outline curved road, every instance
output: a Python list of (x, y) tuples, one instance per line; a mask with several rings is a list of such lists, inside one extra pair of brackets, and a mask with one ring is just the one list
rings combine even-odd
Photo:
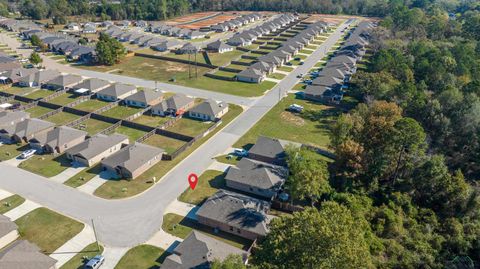
[(304, 61), (304, 65), (298, 67), (293, 71), (263, 97), (253, 100), (250, 107), (175, 167), (154, 186), (139, 196), (121, 200), (105, 200), (79, 191), (18, 168), (0, 163), (0, 188), (20, 195), (35, 202), (59, 212), (87, 223), (94, 219), (100, 241), (111, 247), (131, 247), (147, 241), (161, 226), (165, 208), (181, 194), (188, 186), (187, 175), (192, 172), (200, 174), (208, 168), (213, 162), (212, 158), (224, 152), (244, 134), (274, 106), (286, 92), (298, 82), (297, 75), (308, 72), (326, 53), (338, 40), (347, 24), (342, 24), (315, 52)]

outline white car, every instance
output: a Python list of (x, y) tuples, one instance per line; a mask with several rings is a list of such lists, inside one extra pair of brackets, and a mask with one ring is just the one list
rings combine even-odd
[(31, 149), (27, 150), (21, 153), (20, 158), (25, 159), (26, 159), (32, 156), (36, 153), (36, 150), (34, 149)]
[(233, 154), (237, 156), (244, 157), (248, 155), (248, 151), (244, 150), (246, 149), (238, 148), (234, 148), (233, 150)]

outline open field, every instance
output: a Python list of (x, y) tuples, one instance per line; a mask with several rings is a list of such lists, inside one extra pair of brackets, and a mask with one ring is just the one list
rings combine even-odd
[[(255, 142), (260, 135), (298, 142), (312, 145), (324, 148), (328, 147), (330, 141), (329, 134), (329, 129), (331, 125), (340, 111), (336, 108), (315, 103), (301, 99), (296, 99), (294, 94), (290, 94), (269, 111), (262, 119), (241, 138), (234, 144), (234, 147), (241, 147), (250, 148)], [(304, 111), (300, 114), (292, 113), (286, 110), (292, 104), (297, 104), (304, 107)]]
[(83, 224), (74, 220), (57, 213), (46, 208), (38, 208), (15, 221), (18, 226), (19, 233), (23, 239), (25, 239), (37, 245), (44, 253), (51, 253), (72, 238), (82, 230), (84, 226)]
[(9, 211), (15, 208), (25, 202), (25, 198), (15, 194), (15, 195), (10, 196), (0, 200), (0, 214), (4, 214)]
[(154, 246), (144, 244), (135, 247), (131, 249), (121, 258), (119, 262), (115, 267), (115, 269), (120, 269), (143, 268), (147, 268), (151, 269), (158, 268), (167, 256), (169, 254), (164, 250)]
[(45, 154), (41, 155), (35, 155), (25, 161), (21, 162), (18, 167), (36, 174), (46, 177), (52, 177), (62, 172), (71, 166), (70, 162), (65, 155), (56, 156), (52, 154)]
[(144, 191), (153, 185), (152, 177), (155, 176), (157, 180), (162, 178), (165, 174), (186, 157), (194, 151), (201, 145), (224, 127), (242, 112), (242, 108), (240, 106), (229, 104), (229, 112), (223, 116), (223, 123), (219, 127), (215, 129), (206, 136), (198, 140), (194, 144), (171, 161), (161, 161), (156, 165), (148, 170), (136, 179), (130, 181), (126, 180), (109, 180), (101, 186), (95, 191), (94, 195), (108, 199), (120, 199), (133, 196)]
[(213, 170), (207, 170), (199, 177), (197, 185), (194, 191), (189, 188), (184, 191), (178, 198), (178, 200), (183, 202), (197, 205), (203, 203), (206, 199), (214, 194), (221, 188), (225, 188), (225, 176), (224, 172)]
[(75, 128), (81, 130), (88, 132), (89, 135), (94, 135), (112, 125), (111, 123), (106, 122), (90, 118), (90, 119), (87, 120), (76, 126)]

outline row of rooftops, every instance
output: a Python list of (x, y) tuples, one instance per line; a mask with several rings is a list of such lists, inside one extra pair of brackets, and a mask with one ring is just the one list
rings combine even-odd
[(237, 28), (247, 24), (258, 20), (262, 18), (262, 15), (258, 13), (253, 13), (249, 14), (243, 15), (242, 16), (223, 22), (210, 26), (210, 29), (218, 32), (222, 32), (227, 31), (231, 29)]
[(106, 34), (122, 42), (129, 42), (133, 44), (136, 44), (143, 47), (148, 47), (157, 48), (159, 51), (162, 46), (166, 50), (174, 47), (178, 47), (185, 43), (175, 39), (169, 39), (163, 38), (149, 34), (133, 30), (125, 31), (115, 26), (112, 26), (105, 31), (105, 35)]
[(316, 99), (324, 99), (338, 102), (343, 96), (343, 92), (342, 87), (356, 71), (357, 62), (360, 61), (365, 54), (368, 43), (370, 29), (374, 26), (369, 21), (363, 21), (358, 24), (354, 31), (350, 34), (345, 42), (342, 46), (327, 63), (320, 72), (318, 72), (317, 77), (312, 81), (311, 85), (307, 85), (307, 86), (303, 93), (308, 97), (313, 97)]

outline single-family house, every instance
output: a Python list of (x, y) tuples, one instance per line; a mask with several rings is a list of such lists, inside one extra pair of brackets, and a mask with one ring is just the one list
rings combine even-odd
[(22, 142), (27, 142), (31, 139), (38, 135), (41, 135), (51, 130), (55, 127), (55, 124), (49, 122), (34, 118), (30, 119), (30, 118), (19, 122), (13, 125), (5, 126), (0, 127), (0, 137), (5, 140), (8, 140), (19, 143)]
[(175, 116), (184, 114), (188, 110), (193, 107), (195, 99), (187, 96), (183, 94), (178, 93), (152, 107), (151, 112), (153, 115), (166, 116)]
[(229, 168), (225, 178), (226, 186), (232, 189), (257, 196), (269, 200), (274, 198), (281, 189), (288, 175), (288, 170), (284, 167), (271, 164), (246, 158), (242, 158), (236, 165)]
[(90, 167), (117, 152), (125, 145), (128, 145), (129, 141), (127, 136), (116, 133), (108, 136), (101, 134), (96, 135), (82, 142), (75, 146), (70, 148), (65, 151), (67, 158), (77, 163)]
[(259, 161), (273, 164), (278, 165), (286, 165), (286, 151), (287, 146), (299, 147), (301, 146), (299, 143), (261, 136), (257, 140), (253, 147), (248, 151), (248, 158)]
[(0, 111), (0, 128), (4, 127), (13, 126), (20, 122), (21, 122), (29, 118), (30, 118), (30, 114), (26, 112), (22, 111), (16, 111), (12, 112), (8, 111)]
[(97, 92), (108, 87), (111, 84), (107, 81), (96, 78), (91, 78), (85, 80), (78, 84), (74, 86), (73, 87), (74, 92), (80, 94), (96, 93)]
[(199, 31), (195, 30), (194, 31), (190, 31), (185, 37), (188, 39), (196, 39), (203, 38), (207, 35), (205, 34), (207, 33)]
[(188, 113), (189, 117), (197, 119), (204, 121), (213, 121), (220, 118), (228, 112), (228, 104), (224, 102), (212, 100), (210, 99), (204, 101), (191, 109), (190, 109)]
[(270, 74), (276, 71), (277, 66), (275, 64), (271, 63), (263, 62), (262, 60), (251, 65), (250, 68), (259, 70), (267, 74)]
[(183, 45), (183, 43), (177, 40), (173, 39), (169, 39), (157, 44), (151, 46), (152, 49), (158, 51), (163, 52), (169, 50), (175, 50), (179, 48)]
[(139, 176), (156, 164), (161, 161), (164, 150), (159, 148), (136, 142), (121, 149), (117, 152), (101, 161), (103, 169), (112, 173), (119, 178), (124, 178), (133, 179)]
[(261, 83), (266, 77), (265, 73), (262, 71), (258, 69), (252, 68), (247, 68), (247, 69), (240, 71), (242, 72), (237, 73), (236, 78), (238, 81), (254, 83)]
[(207, 44), (207, 50), (220, 53), (229, 52), (234, 50), (234, 47), (231, 46), (219, 40), (217, 40), (217, 41)]
[(220, 190), (205, 201), (196, 213), (198, 222), (204, 225), (251, 240), (255, 240), (258, 238), (262, 238), (267, 234), (269, 230), (268, 226), (270, 222), (271, 218), (268, 214), (270, 207), (269, 202), (233, 192)]
[(92, 47), (83, 46), (79, 46), (75, 48), (67, 55), (67, 59), (70, 61), (75, 61), (82, 62), (86, 63), (94, 61), (96, 56), (96, 52), (94, 48)]
[(19, 79), (18, 84), (19, 86), (26, 87), (39, 87), (44, 83), (53, 79), (61, 75), (61, 73), (56, 70), (48, 69), (46, 70), (40, 71), (30, 74)]
[(132, 85), (130, 85), (117, 83), (109, 86), (104, 89), (101, 90), (96, 93), (97, 98), (106, 101), (115, 101), (122, 100), (131, 95), (137, 92), (136, 87)]
[(163, 100), (163, 94), (159, 91), (154, 91), (150, 89), (144, 89), (143, 91), (139, 91), (134, 94), (131, 95), (124, 99), (124, 101), (127, 106), (131, 106), (136, 107), (145, 108), (149, 106), (153, 106), (159, 103)]
[(180, 48), (176, 50), (176, 53), (179, 54), (194, 54), (198, 52), (199, 52), (199, 48), (191, 43), (186, 43)]
[(43, 87), (52, 90), (60, 90), (69, 89), (78, 84), (83, 80), (81, 76), (79, 76), (71, 74), (68, 74), (64, 75), (60, 75), (53, 79), (48, 81), (43, 84)]
[(18, 230), (18, 226), (12, 221), (7, 217), (1, 214), (0, 215), (0, 249), (2, 249), (12, 242), (17, 239), (19, 235)]
[(79, 31), (80, 29), (80, 25), (78, 23), (72, 22), (68, 24), (67, 24), (66, 28), (70, 31)]
[(193, 230), (180, 244), (175, 247), (172, 254), (167, 257), (162, 264), (162, 269), (198, 268), (196, 269), (205, 268), (210, 268), (211, 263), (216, 260), (222, 261), (230, 255), (239, 255), (244, 263), (246, 263), (248, 258), (248, 252), (232, 246), (216, 239), (203, 233)]
[(330, 103), (338, 103), (343, 97), (343, 93), (341, 85), (337, 84), (336, 86), (330, 87), (324, 85), (320, 86), (312, 85), (307, 85), (303, 93), (305, 99), (319, 102)]
[(2, 81), (6, 84), (11, 84), (9, 83), (15, 84), (19, 82), (22, 78), (30, 75), (35, 73), (39, 71), (37, 68), (32, 68), (26, 69), (28, 68), (18, 67), (20, 68), (15, 68), (7, 71), (0, 74)]
[(25, 240), (17, 240), (1, 250), (0, 251), (0, 268), (11, 269), (56, 269), (57, 260), (54, 259), (47, 255), (42, 253), (38, 247), (31, 243)]
[(93, 34), (97, 32), (96, 26), (92, 25), (85, 25), (83, 28), (82, 32), (86, 34)]
[(338, 78), (331, 76), (319, 76), (313, 80), (311, 85), (316, 86), (324, 86), (329, 88), (333, 88), (338, 86), (342, 86), (343, 82), (343, 79)]
[(85, 141), (88, 134), (87, 132), (65, 126), (59, 126), (47, 132), (36, 135), (31, 139), (29, 141), (30, 147), (38, 150), (49, 153), (56, 153), (61, 154), (70, 148), (75, 146)]

